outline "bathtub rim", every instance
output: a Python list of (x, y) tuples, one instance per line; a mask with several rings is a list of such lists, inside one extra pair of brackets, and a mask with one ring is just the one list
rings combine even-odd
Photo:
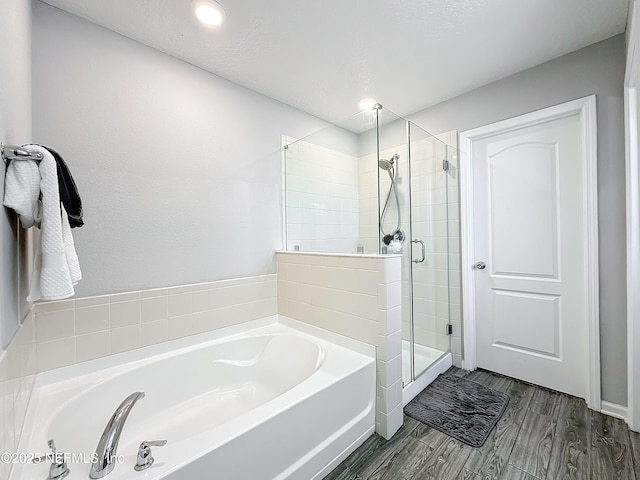
[(60, 382), (86, 375), (94, 374), (96, 371), (116, 368), (122, 365), (135, 363), (141, 365), (154, 361), (156, 357), (162, 355), (168, 358), (175, 355), (179, 355), (188, 351), (201, 348), (206, 344), (213, 344), (225, 339), (232, 341), (234, 336), (239, 336), (251, 330), (276, 324), (283, 325), (299, 332), (334, 344), (372, 358), (376, 359), (376, 347), (342, 335), (278, 314), (269, 316), (214, 330), (164, 342), (79, 363), (50, 370), (36, 374), (33, 389), (42, 388)]

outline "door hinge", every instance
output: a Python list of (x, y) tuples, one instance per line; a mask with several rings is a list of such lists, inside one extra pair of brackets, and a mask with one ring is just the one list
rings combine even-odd
[(452, 335), (453, 333), (453, 328), (452, 324), (447, 324), (446, 327), (446, 335)]
[(446, 172), (450, 171), (449, 170), (450, 165), (449, 161), (445, 159), (445, 160), (442, 161), (442, 169)]

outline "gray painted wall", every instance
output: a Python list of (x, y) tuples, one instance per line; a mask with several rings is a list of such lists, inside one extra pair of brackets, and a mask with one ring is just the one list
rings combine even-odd
[[(82, 296), (207, 281), (275, 272), (275, 250), (282, 248), (280, 156), (278, 150), (282, 133), (300, 138), (326, 126), (325, 122), (119, 35), (37, 1), (34, 5), (33, 68), (34, 136), (37, 141), (57, 149), (69, 163), (83, 200), (86, 226), (73, 231), (84, 277), (75, 291)], [(357, 136), (332, 130), (336, 141), (346, 151), (357, 151)]]
[(625, 175), (623, 83), (625, 66), (625, 48), (624, 35), (620, 35), (535, 67), (411, 115), (409, 119), (431, 132), (445, 132), (453, 129), (463, 131), (593, 94), (597, 94), (598, 151), (599, 242), (601, 347), (602, 392), (604, 400), (623, 405), (627, 404), (626, 334)]
[[(11, 144), (29, 143), (31, 139), (31, 7), (30, 0), (1, 0), (0, 5), (0, 64), (3, 72), (0, 76), (0, 141)], [(19, 264), (19, 256), (18, 241), (19, 231), (16, 218), (11, 211), (3, 208), (0, 217), (0, 348), (5, 349), (17, 331), (20, 319)], [(4, 178), (5, 170), (4, 162), (0, 162), (0, 178)], [(4, 182), (0, 182), (0, 198), (4, 198)]]

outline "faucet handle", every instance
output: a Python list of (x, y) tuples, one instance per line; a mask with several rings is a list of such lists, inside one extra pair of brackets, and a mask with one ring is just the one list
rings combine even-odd
[(155, 440), (153, 441), (145, 441), (141, 443), (140, 447), (141, 449), (145, 447), (145, 446), (149, 447), (154, 446), (162, 446), (166, 445), (167, 441), (168, 440)]
[(139, 471), (145, 470), (151, 466), (154, 462), (154, 458), (151, 453), (151, 446), (163, 446), (167, 444), (167, 440), (155, 440), (153, 441), (144, 441), (140, 444), (138, 452), (136, 465), (134, 466), (134, 470)]
[(32, 460), (33, 463), (40, 463), (50, 458), (52, 462), (49, 469), (49, 476), (47, 480), (61, 480), (68, 476), (70, 471), (66, 463), (64, 454), (56, 451), (54, 440), (50, 439), (47, 443), (52, 453), (38, 457), (37, 457)]

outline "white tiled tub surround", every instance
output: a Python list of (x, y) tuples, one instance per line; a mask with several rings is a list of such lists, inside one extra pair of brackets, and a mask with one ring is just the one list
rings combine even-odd
[[(35, 333), (33, 329), (33, 310), (31, 310), (20, 329), (6, 350), (0, 354), (0, 453), (10, 454), (16, 452), (21, 435), (26, 414), (27, 405), (30, 397), (35, 379), (36, 370)], [(0, 463), (0, 480), (8, 478), (12, 464), (4, 459)]]
[(402, 398), (401, 319), (401, 256), (358, 255), (315, 253), (278, 252), (278, 312), (282, 315), (376, 346), (376, 431), (386, 438), (390, 438), (403, 424)]
[[(195, 334), (214, 330), (277, 314), (277, 278), (274, 274), (198, 284), (35, 304), (8, 348), (0, 354), (0, 453), (15, 453), (20, 440), (28, 403), (37, 373)], [(0, 480), (8, 478), (12, 463), (0, 461)]]
[(273, 274), (197, 284), (43, 303), (36, 305), (33, 325), (35, 344), (36, 371), (40, 372), (175, 339), (277, 314), (277, 276)]
[(359, 238), (358, 225), (358, 158), (301, 140), (284, 137), (285, 142), (289, 143), (284, 151), (285, 167), (285, 180), (282, 187), (286, 189), (286, 242), (287, 250), (294, 250), (294, 245), (298, 245), (302, 251), (336, 252), (356, 252)]

